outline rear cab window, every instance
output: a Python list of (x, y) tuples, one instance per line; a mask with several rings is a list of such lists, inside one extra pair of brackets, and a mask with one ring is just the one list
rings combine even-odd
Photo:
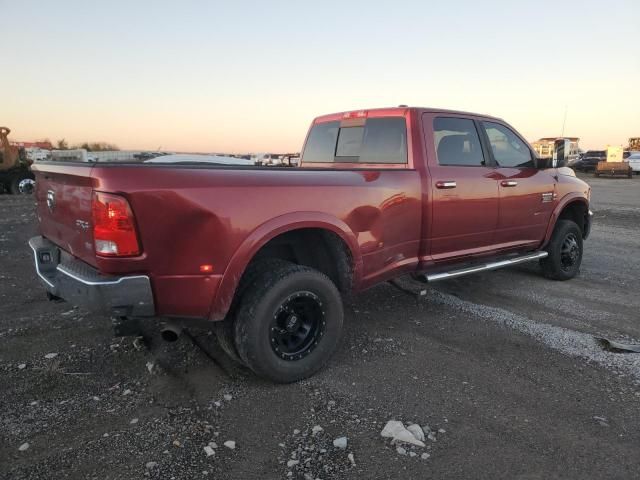
[(314, 124), (309, 133), (302, 155), (302, 164), (334, 164), (343, 163), (352, 164), (403, 165), (408, 163), (407, 130), (405, 117), (395, 116), (391, 117), (377, 117), (362, 119), (323, 122)]

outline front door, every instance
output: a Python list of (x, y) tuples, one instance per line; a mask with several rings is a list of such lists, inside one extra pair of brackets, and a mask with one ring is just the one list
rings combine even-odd
[(539, 169), (535, 167), (533, 154), (525, 142), (508, 126), (495, 122), (480, 122), (496, 166), (494, 175), (500, 195), (500, 211), (495, 240), (496, 248), (506, 248), (538, 245), (544, 237), (552, 213), (556, 204), (556, 181), (554, 176), (555, 170), (549, 169)]
[(435, 261), (482, 253), (491, 247), (498, 218), (498, 187), (492, 175), (495, 170), (490, 166), (483, 149), (474, 119), (456, 116), (425, 113), (423, 117), (424, 132), (428, 149), (428, 166), (430, 175), (432, 198), (432, 210), (426, 212), (426, 225), (431, 226), (426, 231), (430, 238), (430, 257)]

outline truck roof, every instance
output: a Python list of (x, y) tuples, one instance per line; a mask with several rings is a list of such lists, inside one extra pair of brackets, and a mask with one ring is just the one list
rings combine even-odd
[(411, 111), (416, 111), (422, 113), (434, 113), (457, 114), (467, 116), (481, 117), (496, 120), (502, 120), (500, 118), (484, 114), (430, 107), (418, 107), (401, 106), (397, 107), (377, 108), (346, 111), (322, 115), (315, 118), (313, 123), (321, 123), (349, 118), (382, 117), (383, 116), (404, 116)]

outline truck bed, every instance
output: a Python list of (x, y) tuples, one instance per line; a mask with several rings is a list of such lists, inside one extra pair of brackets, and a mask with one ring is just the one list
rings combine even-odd
[[(357, 275), (361, 276), (364, 286), (377, 281), (400, 264), (413, 269), (418, 262), (421, 233), (421, 189), (419, 172), (410, 169), (375, 170), (283, 169), (233, 166), (141, 164), (96, 164), (84, 165), (41, 162), (36, 166), (38, 210), (41, 234), (68, 252), (108, 275), (149, 273), (155, 295), (158, 314), (208, 317), (214, 294), (228, 294), (216, 288), (226, 270), (242, 264), (233, 260), (259, 247), (263, 231), (278, 232), (278, 228), (329, 228), (342, 237), (346, 231), (354, 233), (343, 239), (362, 255), (356, 261)], [(143, 254), (126, 258), (104, 258), (95, 255), (90, 228), (85, 229), (86, 222), (91, 222), (91, 191), (110, 192), (124, 196), (129, 202), (135, 217)], [(53, 211), (46, 205), (48, 192), (53, 192), (56, 204)], [(211, 265), (212, 269), (204, 275), (199, 269), (201, 265)], [(183, 295), (188, 295), (191, 301), (185, 304)]]

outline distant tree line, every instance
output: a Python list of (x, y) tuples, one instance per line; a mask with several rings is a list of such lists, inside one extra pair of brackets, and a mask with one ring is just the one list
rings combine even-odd
[(117, 145), (105, 142), (86, 142), (69, 146), (68, 142), (64, 139), (62, 139), (57, 141), (57, 148), (61, 150), (76, 149), (84, 149), (91, 152), (104, 151), (112, 151), (119, 150), (119, 147)]

